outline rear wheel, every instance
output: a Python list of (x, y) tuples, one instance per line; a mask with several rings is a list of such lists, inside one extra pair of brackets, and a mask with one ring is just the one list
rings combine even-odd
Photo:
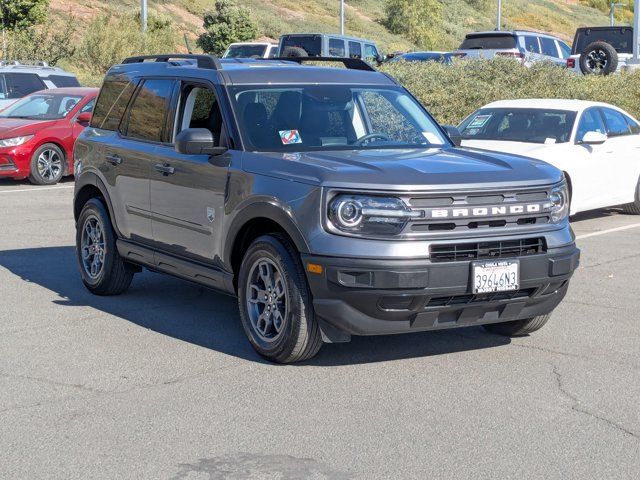
[(87, 289), (97, 295), (117, 295), (126, 291), (131, 283), (135, 270), (134, 266), (124, 261), (117, 251), (116, 242), (116, 236), (106, 209), (100, 200), (92, 198), (85, 204), (78, 219), (76, 233), (76, 252), (81, 274), (82, 280)]
[(484, 325), (482, 326), (488, 331), (495, 334), (511, 337), (523, 336), (538, 330), (544, 326), (550, 318), (551, 314), (548, 314), (528, 319)]
[(64, 175), (65, 171), (65, 164), (66, 160), (63, 151), (57, 145), (51, 144), (44, 144), (37, 149), (33, 154), (31, 160), (29, 177), (29, 181), (34, 184), (41, 185), (50, 185), (58, 183)]
[(311, 296), (303, 268), (298, 253), (288, 239), (281, 235), (274, 234), (260, 237), (253, 242), (246, 252), (239, 272), (238, 297), (241, 321), (246, 334), (253, 347), (259, 354), (272, 361), (280, 363), (288, 363), (302, 361), (313, 357), (322, 346), (322, 340), (312, 303)]

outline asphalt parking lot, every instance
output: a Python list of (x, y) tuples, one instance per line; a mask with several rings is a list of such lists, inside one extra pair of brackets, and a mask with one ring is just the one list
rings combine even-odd
[(99, 478), (278, 479), (301, 478), (477, 478), (638, 479), (640, 468), (640, 218), (609, 210), (579, 216), (573, 223), (583, 255), (568, 295), (545, 328), (531, 336), (510, 341), (475, 328), (387, 337), (357, 338), (350, 344), (326, 345), (317, 358), (303, 365), (277, 366), (263, 362), (250, 348), (238, 320), (235, 300), (183, 281), (147, 272), (137, 275), (129, 292), (119, 298), (92, 297), (81, 284), (75, 263), (71, 182), (48, 188), (0, 180), (0, 478)]

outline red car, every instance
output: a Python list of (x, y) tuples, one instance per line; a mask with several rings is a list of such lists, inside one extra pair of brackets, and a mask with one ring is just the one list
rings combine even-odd
[(0, 112), (0, 178), (29, 179), (33, 184), (48, 185), (57, 183), (64, 175), (73, 175), (73, 154), (74, 142), (82, 130), (88, 125), (98, 89), (94, 88), (59, 88), (35, 92), (15, 102)]

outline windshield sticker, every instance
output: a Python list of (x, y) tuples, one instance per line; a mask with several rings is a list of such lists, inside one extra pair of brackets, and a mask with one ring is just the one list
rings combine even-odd
[(298, 130), (280, 130), (279, 133), (281, 139), (282, 145), (298, 144), (302, 144), (302, 140)]
[(473, 136), (477, 135), (480, 131), (480, 129), (476, 128), (468, 130), (467, 129), (466, 134)]
[(442, 141), (435, 133), (426, 131), (421, 133), (430, 144), (442, 144)]
[(287, 153), (283, 154), (283, 160), (295, 161), (299, 161), (301, 157), (302, 156), (298, 153)]
[(477, 115), (470, 123), (467, 127), (467, 129), (480, 128), (481, 128), (488, 122), (492, 115), (488, 114), (489, 115)]
[(544, 142), (544, 144), (554, 144), (557, 142), (557, 138), (547, 137)]

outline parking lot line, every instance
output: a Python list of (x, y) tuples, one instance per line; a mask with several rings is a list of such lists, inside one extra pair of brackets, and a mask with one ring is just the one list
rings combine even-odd
[(23, 189), (4, 190), (0, 190), (0, 194), (7, 193), (31, 192), (36, 192), (44, 190), (68, 189), (74, 187), (74, 185), (66, 185), (62, 186), (42, 187), (27, 188)]
[(580, 240), (592, 237), (599, 236), (607, 234), (626, 230), (640, 227), (640, 222), (635, 224), (629, 225), (613, 228), (595, 232), (590, 233), (576, 236), (576, 240)]

